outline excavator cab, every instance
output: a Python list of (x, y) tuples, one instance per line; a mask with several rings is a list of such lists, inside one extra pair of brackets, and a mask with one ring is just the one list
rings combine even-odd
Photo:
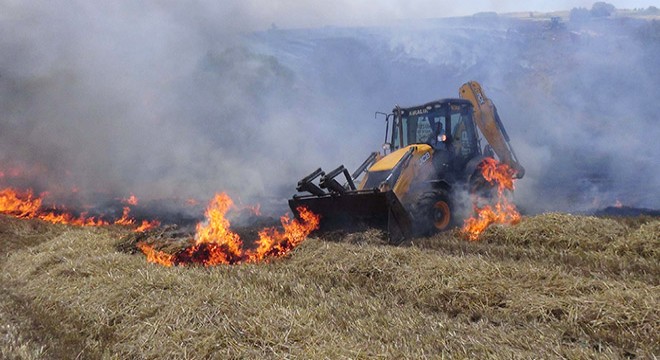
[(444, 150), (452, 152), (453, 156), (457, 156), (459, 163), (464, 162), (479, 153), (479, 144), (473, 118), (473, 107), (469, 101), (461, 99), (443, 99), (419, 106), (407, 108), (396, 107), (393, 111), (394, 118), (391, 144), (394, 151), (412, 144), (427, 144), (436, 150)]

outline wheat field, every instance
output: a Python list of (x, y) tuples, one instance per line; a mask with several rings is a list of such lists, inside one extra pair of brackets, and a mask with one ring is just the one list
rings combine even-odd
[(386, 245), (382, 232), (371, 230), (349, 234), (334, 233), (310, 238), (288, 255), (268, 263), (210, 267), (164, 267), (146, 262), (144, 255), (135, 249), (135, 237), (121, 227), (85, 228), (0, 217), (0, 338), (0, 357), (10, 359), (141, 359), (172, 358), (187, 359), (230, 358), (428, 359), (451, 358), (509, 359), (552, 358), (644, 359), (660, 357), (660, 218), (603, 218), (552, 213), (523, 218), (518, 226), (489, 228), (477, 243), (463, 240), (457, 230), (411, 241), (397, 247)]

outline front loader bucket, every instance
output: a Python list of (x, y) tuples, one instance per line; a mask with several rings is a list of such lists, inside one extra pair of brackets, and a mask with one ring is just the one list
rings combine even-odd
[(355, 190), (346, 191), (341, 194), (309, 195), (297, 195), (289, 200), (289, 206), (297, 217), (297, 207), (304, 206), (314, 213), (321, 216), (319, 232), (349, 228), (361, 224), (388, 230), (390, 242), (396, 245), (412, 235), (412, 223), (409, 215), (393, 191), (382, 192), (375, 190), (364, 191)]

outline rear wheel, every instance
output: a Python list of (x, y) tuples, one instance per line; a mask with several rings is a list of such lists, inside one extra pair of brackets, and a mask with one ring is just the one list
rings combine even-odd
[(452, 227), (454, 220), (454, 216), (448, 194), (443, 190), (432, 190), (421, 193), (411, 207), (411, 213), (415, 235), (422, 236), (430, 235), (436, 232), (446, 230)]

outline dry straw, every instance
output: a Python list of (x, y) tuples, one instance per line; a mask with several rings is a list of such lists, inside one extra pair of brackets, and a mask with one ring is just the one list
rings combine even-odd
[[(657, 218), (630, 221), (559, 214), (547, 214), (524, 219), (517, 227), (491, 227), (479, 242), (466, 242), (455, 231), (409, 242), (400, 247), (383, 245), (383, 234), (374, 230), (351, 234), (332, 234), (327, 241), (312, 237), (287, 257), (267, 263), (231, 266), (167, 268), (147, 263), (141, 253), (130, 253), (136, 239), (115, 228), (78, 228), (0, 218), (0, 245), (3, 249), (0, 306), (2, 336), (9, 340), (0, 345), (1, 358), (365, 358), (652, 358), (660, 353), (659, 285), (660, 261), (658, 253), (660, 222)], [(177, 248), (161, 236), (167, 250)]]

